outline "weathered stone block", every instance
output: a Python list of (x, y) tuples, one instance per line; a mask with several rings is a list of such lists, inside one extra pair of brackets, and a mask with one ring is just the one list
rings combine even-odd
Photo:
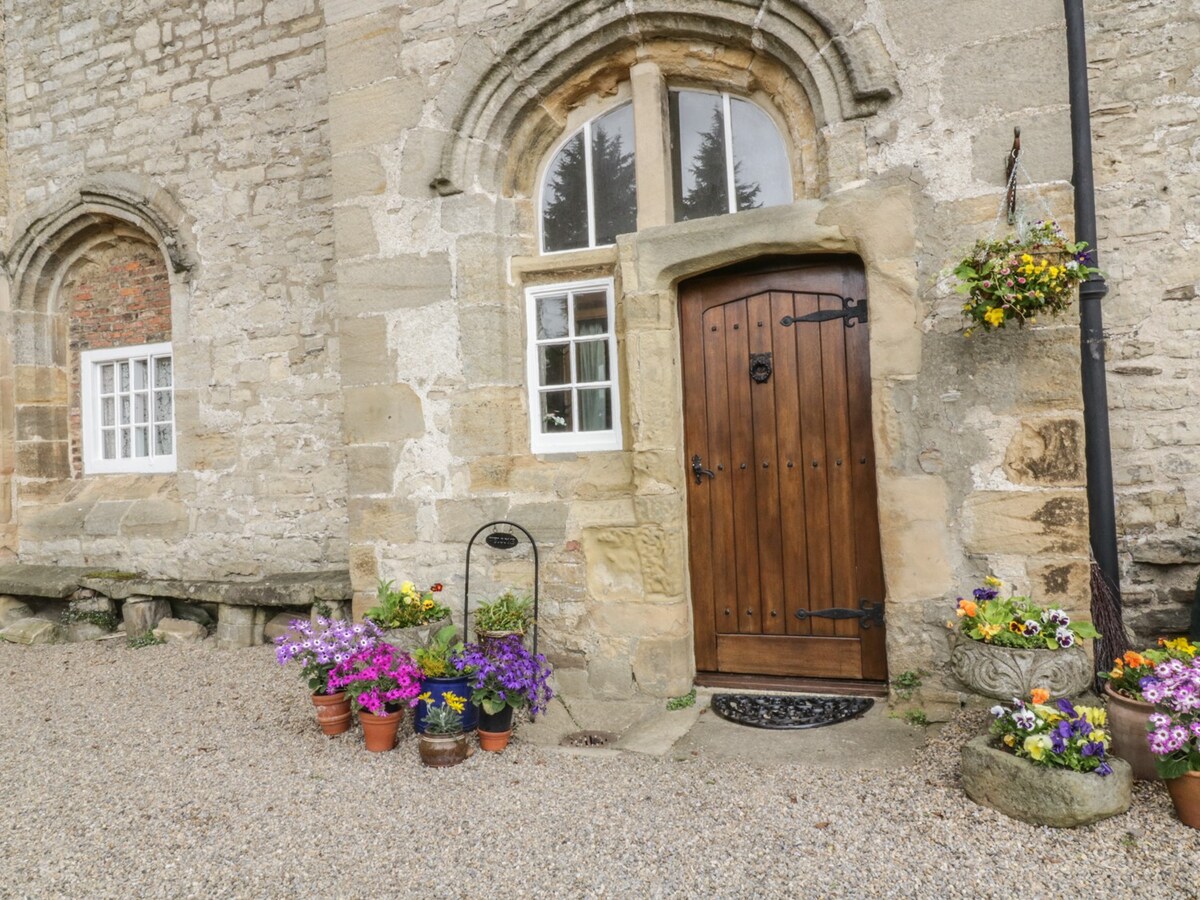
[(65, 640), (70, 643), (84, 642), (101, 638), (112, 633), (108, 630), (92, 622), (70, 622), (65, 628)]
[(425, 93), (421, 80), (415, 77), (389, 79), (361, 88), (334, 95), (329, 98), (330, 142), (334, 153), (339, 154), (391, 143), (399, 139), (407, 128), (415, 125), (419, 117)]
[(233, 649), (254, 646), (263, 643), (263, 625), (256, 622), (256, 608), (247, 606), (236, 606), (224, 604), (219, 609), (216, 635), (218, 649)]
[(388, 312), (401, 308), (414, 308), (448, 300), (451, 296), (452, 280), (448, 255), (443, 253), (431, 253), (427, 255), (409, 254), (381, 259), (367, 259), (344, 263), (339, 266), (338, 298), (343, 315), (352, 316), (367, 313)]
[(966, 525), (964, 537), (968, 552), (985, 554), (994, 553), (1037, 555), (1067, 554), (1073, 556), (1086, 555), (1087, 539), (1087, 512), (1086, 495), (1082, 492), (1023, 491), (1019, 492), (978, 492), (969, 496), (963, 504), (963, 519)]
[(153, 630), (155, 636), (165, 643), (199, 643), (207, 638), (208, 632), (204, 626), (196, 622), (184, 619), (170, 618), (163, 618)]
[(42, 479), (59, 479), (69, 477), (69, 449), (66, 441), (28, 441), (16, 443), (17, 463), (17, 472), (24, 477)]
[(1127, 761), (1114, 757), (1107, 758), (1114, 772), (1108, 776), (1040, 766), (990, 746), (988, 736), (980, 736), (967, 743), (962, 749), (960, 771), (965, 792), (973, 801), (997, 810), (1008, 816), (1031, 824), (1055, 827), (1076, 827), (1089, 824), (1125, 812), (1130, 807), (1132, 791), (1132, 772)]
[(20, 404), (50, 404), (66, 406), (68, 399), (68, 376), (65, 368), (52, 366), (15, 366), (14, 371), (14, 385), (16, 402)]
[(1046, 484), (1075, 485), (1084, 483), (1083, 456), (1083, 427), (1080, 419), (1070, 418), (1023, 420), (1007, 449), (1004, 464), (1005, 470), (1011, 480), (1019, 484)]
[(63, 635), (61, 627), (56, 623), (42, 618), (30, 617), (13, 622), (0, 631), (0, 637), (10, 642), (28, 645), (59, 643), (62, 639)]
[(122, 616), (124, 621), (126, 634), (131, 638), (140, 636), (154, 629), (161, 620), (172, 615), (170, 603), (163, 599), (137, 595), (127, 598), (122, 607)]
[(131, 537), (153, 537), (164, 538), (181, 537), (188, 532), (188, 515), (186, 506), (181, 502), (164, 498), (148, 498), (134, 502), (122, 518), (120, 528), (122, 536)]
[(364, 196), (383, 194), (387, 188), (387, 177), (378, 156), (369, 152), (363, 151), (340, 155), (335, 160), (333, 166), (333, 202), (339, 202)]
[(339, 321), (340, 347), (343, 385), (359, 385), (394, 382), (396, 370), (394, 358), (388, 346), (388, 328), (386, 318), (380, 315), (346, 318)]
[(27, 405), (16, 408), (16, 441), (67, 441), (67, 408), (62, 406)]
[(0, 628), (4, 628), (13, 623), (22, 619), (33, 617), (33, 610), (24, 602), (15, 597), (7, 595), (0, 595)]
[(879, 478), (879, 505), (881, 545), (888, 582), (888, 593), (895, 598), (936, 596), (952, 589), (954, 577), (949, 561), (946, 484), (941, 478), (932, 476), (888, 477)]
[(384, 443), (399, 441), (421, 436), (425, 429), (421, 400), (407, 384), (381, 384), (372, 386), (348, 388), (344, 395), (344, 425), (346, 441), (351, 444)]
[(334, 210), (334, 230), (339, 258), (344, 259), (376, 255), (379, 251), (378, 239), (370, 212), (363, 207), (339, 207)]
[(417, 537), (417, 504), (412, 501), (394, 498), (351, 498), (347, 504), (351, 533), (368, 539), (384, 537), (393, 542), (404, 543), (415, 541)]
[(690, 638), (685, 635), (674, 638), (643, 638), (639, 640), (633, 659), (633, 675), (639, 689), (654, 696), (671, 697), (686, 694), (691, 688), (692, 659)]
[(215, 620), (203, 607), (178, 600), (171, 600), (172, 618), (193, 621), (207, 628), (215, 624)]

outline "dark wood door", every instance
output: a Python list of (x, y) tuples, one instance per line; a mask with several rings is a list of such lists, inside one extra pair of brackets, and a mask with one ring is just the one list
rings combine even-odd
[(882, 576), (871, 420), (865, 277), (859, 264), (839, 262), (701, 277), (680, 286), (691, 574), (697, 667), (699, 671), (875, 680), (886, 680)]

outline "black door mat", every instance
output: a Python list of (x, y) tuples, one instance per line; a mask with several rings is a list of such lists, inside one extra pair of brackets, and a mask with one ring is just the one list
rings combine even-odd
[(715, 714), (731, 722), (754, 727), (772, 729), (804, 729), (831, 725), (861, 716), (873, 706), (874, 699), (861, 697), (789, 696), (738, 694), (715, 694), (710, 705)]

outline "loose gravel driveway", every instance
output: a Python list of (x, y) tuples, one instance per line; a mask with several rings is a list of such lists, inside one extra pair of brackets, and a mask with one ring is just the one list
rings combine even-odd
[(269, 647), (238, 651), (162, 646), (135, 650), (113, 643), (28, 648), (0, 644), (0, 714), (0, 897), (810, 897), (1194, 897), (1200, 895), (1200, 832), (1178, 824), (1162, 787), (1138, 786), (1130, 814), (1072, 832), (1028, 827), (968, 801), (957, 786), (956, 752), (976, 718), (947, 726), (910, 768), (850, 773), (694, 757), (578, 757), (515, 742), (503, 756), (479, 753), (458, 768), (423, 770), (411, 735), (392, 753), (368, 754), (355, 731), (331, 740), (319, 734), (299, 681), (278, 670)]

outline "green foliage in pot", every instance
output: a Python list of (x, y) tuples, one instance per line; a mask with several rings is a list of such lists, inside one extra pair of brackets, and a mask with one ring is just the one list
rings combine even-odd
[(458, 638), (457, 629), (454, 624), (446, 624), (434, 634), (427, 647), (414, 650), (412, 654), (416, 663), (422, 670), (425, 677), (456, 677), (460, 672), (454, 665), (457, 658), (462, 654), (464, 646), (462, 640)]
[(455, 735), (463, 733), (463, 712), (467, 699), (450, 691), (446, 691), (442, 696), (441, 704), (434, 702), (430, 691), (419, 695), (417, 699), (425, 702), (424, 733), (428, 735)]
[(491, 602), (482, 603), (475, 612), (475, 626), (477, 631), (516, 632), (525, 633), (532, 619), (532, 598), (527, 595), (521, 596), (509, 589)]
[(450, 616), (449, 609), (437, 602), (434, 595), (442, 591), (443, 585), (437, 582), (425, 591), (418, 590), (412, 581), (405, 581), (396, 589), (393, 581), (380, 579), (377, 589), (377, 604), (365, 612), (364, 617), (386, 629), (414, 627), (444, 620)]

